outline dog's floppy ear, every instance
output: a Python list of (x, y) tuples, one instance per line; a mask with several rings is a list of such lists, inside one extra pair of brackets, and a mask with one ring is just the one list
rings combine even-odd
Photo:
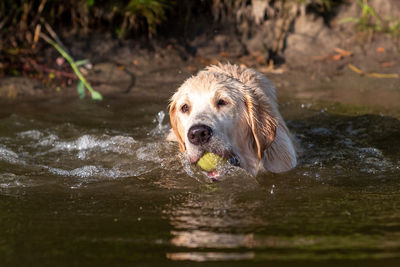
[(269, 171), (275, 173), (279, 173), (287, 171), (293, 168), (297, 165), (297, 156), (296, 149), (290, 134), (284, 122), (279, 120), (276, 130), (276, 136), (274, 141), (270, 147), (265, 151), (263, 160), (262, 161), (264, 168)]
[(179, 144), (180, 151), (182, 152), (186, 150), (186, 147), (181, 134), (182, 132), (182, 127), (176, 114), (176, 103), (173, 99), (170, 105), (169, 113), (170, 117), (170, 121), (173, 131), (175, 134)]
[(264, 151), (271, 145), (275, 138), (276, 132), (276, 120), (268, 112), (268, 103), (267, 103), (261, 99), (257, 99), (249, 94), (245, 94), (245, 103), (247, 110), (248, 119), (248, 124), (251, 130), (257, 149), (257, 156), (260, 161), (264, 155)]
[(287, 171), (295, 167), (297, 163), (297, 154), (291, 136), (284, 122), (279, 114), (274, 113), (269, 109), (271, 108), (268, 102), (256, 93), (254, 96), (248, 95), (246, 98), (246, 106), (248, 110), (248, 121), (257, 149), (257, 158), (262, 161), (264, 168), (269, 171), (275, 173), (279, 173)]

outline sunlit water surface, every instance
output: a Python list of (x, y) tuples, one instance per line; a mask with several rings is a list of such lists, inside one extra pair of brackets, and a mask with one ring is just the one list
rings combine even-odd
[(246, 261), (253, 263), (295, 263), (303, 266), (340, 263), (352, 267), (355, 262), (367, 266), (382, 262), (395, 265), (400, 256), (400, 121), (394, 118), (376, 115), (350, 116), (337, 116), (323, 110), (313, 110), (301, 103), (282, 103), (282, 111), (301, 149), (300, 165), (288, 173), (277, 175), (265, 173), (253, 178), (241, 170), (233, 169), (220, 182), (212, 183), (198, 170), (181, 162), (176, 144), (166, 142), (165, 137), (168, 131), (167, 102), (144, 99), (113, 99), (98, 103), (76, 100), (6, 106), (0, 112), (0, 260), (7, 265), (55, 266), (88, 265), (102, 266), (139, 264), (175, 264), (187, 261), (239, 265)]

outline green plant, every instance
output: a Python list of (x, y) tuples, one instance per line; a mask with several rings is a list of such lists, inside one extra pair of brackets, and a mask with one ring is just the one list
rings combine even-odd
[(386, 18), (382, 19), (377, 13), (372, 6), (368, 5), (368, 0), (358, 0), (358, 3), (361, 9), (360, 17), (350, 17), (342, 19), (339, 23), (353, 22), (358, 30), (368, 30), (372, 31), (388, 33), (396, 37), (400, 35), (400, 19)]
[(127, 28), (132, 27), (137, 27), (136, 23), (142, 19), (146, 20), (147, 28), (148, 32), (150, 36), (156, 33), (156, 28), (161, 22), (166, 20), (166, 10), (171, 7), (172, 2), (165, 0), (130, 0), (126, 7), (124, 8), (125, 12), (124, 16), (124, 20), (122, 24), (120, 33), (119, 35), (123, 37)]
[(85, 60), (81, 61), (74, 61), (72, 57), (58, 44), (53, 40), (49, 37), (43, 33), (42, 34), (41, 32), (40, 37), (50, 44), (67, 60), (74, 72), (77, 76), (79, 80), (78, 85), (78, 93), (81, 99), (85, 97), (85, 93), (84, 91), (85, 87), (87, 88), (90, 93), (93, 100), (102, 100), (103, 98), (101, 94), (93, 89), (90, 84), (89, 84), (81, 73), (78, 67), (86, 62)]
[(400, 20), (397, 19), (387, 18), (388, 28), (388, 32), (394, 37), (399, 37), (400, 35)]
[(373, 29), (379, 31), (382, 29), (382, 24), (381, 20), (373, 8), (368, 4), (367, 0), (358, 0), (358, 3), (361, 8), (361, 13), (360, 17), (351, 17), (343, 19), (342, 22), (355, 22), (357, 26), (363, 29)]

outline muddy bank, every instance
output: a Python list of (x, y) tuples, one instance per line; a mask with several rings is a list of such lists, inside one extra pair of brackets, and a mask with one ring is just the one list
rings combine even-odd
[[(326, 15), (319, 14), (313, 6), (300, 4), (292, 5), (285, 17), (280, 16), (278, 6), (267, 5), (262, 1), (251, 1), (250, 5), (232, 5), (230, 11), (225, 11), (216, 5), (213, 10), (214, 26), (200, 31), (201, 25), (208, 25), (202, 20), (194, 28), (193, 16), (187, 25), (197, 32), (180, 38), (176, 36), (162, 36), (148, 40), (119, 40), (107, 34), (93, 34), (88, 37), (65, 36), (64, 43), (75, 59), (88, 59), (91, 63), (88, 68), (81, 68), (82, 72), (93, 87), (107, 97), (126, 97), (145, 96), (166, 100), (182, 81), (207, 65), (227, 61), (256, 69), (271, 78), (275, 83), (282, 99), (291, 98), (307, 104), (316, 102), (331, 105), (338, 103), (363, 107), (364, 112), (376, 111), (397, 116), (400, 97), (400, 79), (394, 75), (400, 75), (400, 59), (399, 46), (396, 38), (386, 33), (367, 30), (356, 30), (351, 23), (342, 23), (347, 18), (360, 16), (360, 6), (355, 2), (342, 2)], [(24, 65), (32, 68), (41, 63), (43, 73), (39, 79), (37, 75), (6, 77), (0, 78), (0, 101), (5, 102), (12, 102), (59, 98), (77, 98), (77, 79), (67, 64), (53, 47), (46, 46), (36, 57), (29, 58)], [(400, 4), (396, 1), (383, 1), (375, 0), (368, 3), (383, 17), (400, 17)], [(161, 83), (166, 85), (161, 89), (154, 85)], [(389, 74), (389, 78), (381, 74)], [(324, 104), (313, 105), (318, 107)]]
[[(362, 59), (362, 54), (358, 54), (336, 61), (332, 59), (316, 60), (309, 58), (309, 67), (304, 69), (291, 67), (288, 63), (272, 67), (264, 64), (250, 55), (233, 55), (227, 51), (199, 54), (182, 58), (182, 52), (172, 44), (157, 47), (153, 50), (144, 49), (130, 43), (111, 45), (108, 51), (100, 54), (91, 46), (96, 46), (100, 42), (90, 42), (87, 49), (72, 47), (76, 54), (85, 55), (92, 60), (93, 67), (86, 71), (86, 77), (93, 87), (106, 97), (143, 97), (156, 98), (160, 101), (166, 101), (175, 89), (188, 77), (209, 64), (229, 61), (234, 63), (252, 67), (266, 74), (277, 86), (279, 95), (282, 101), (286, 99), (296, 99), (302, 103), (315, 105), (313, 107), (324, 108), (324, 103), (331, 106), (337, 103), (359, 107), (365, 107), (356, 110), (362, 113), (375, 112), (397, 116), (400, 114), (400, 79), (386, 79), (370, 77), (356, 73), (349, 68), (349, 64), (355, 65), (359, 62), (377, 66), (368, 68), (363, 65), (357, 65), (369, 72), (380, 71), (379, 64), (375, 59), (369, 58)], [(0, 93), (1, 101), (12, 103), (20, 101), (44, 100), (58, 98), (78, 98), (75, 79), (68, 87), (61, 87), (56, 84), (44, 84), (37, 80), (26, 77), (8, 77), (0, 79)], [(398, 73), (399, 61), (392, 66), (383, 69), (387, 72)], [(113, 41), (103, 40), (104, 46)], [(56, 58), (57, 54), (53, 51), (51, 56)], [(164, 84), (163, 88), (159, 88), (156, 84)], [(216, 49), (211, 44), (208, 49)], [(385, 52), (382, 56), (389, 57)]]

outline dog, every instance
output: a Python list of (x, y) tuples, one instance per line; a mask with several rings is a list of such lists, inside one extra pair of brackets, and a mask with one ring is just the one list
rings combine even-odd
[(242, 168), (254, 176), (261, 170), (276, 173), (285, 172), (295, 167), (297, 163), (297, 154), (292, 137), (278, 109), (276, 90), (269, 80), (262, 74), (250, 68), (243, 68), (236, 65), (219, 63), (218, 65), (211, 65), (185, 81), (173, 95), (170, 100), (169, 112), (172, 129), (170, 135), (167, 139), (177, 141), (181, 152), (186, 153), (187, 157), (191, 163), (195, 164), (206, 151), (214, 153), (224, 158), (231, 164)]

